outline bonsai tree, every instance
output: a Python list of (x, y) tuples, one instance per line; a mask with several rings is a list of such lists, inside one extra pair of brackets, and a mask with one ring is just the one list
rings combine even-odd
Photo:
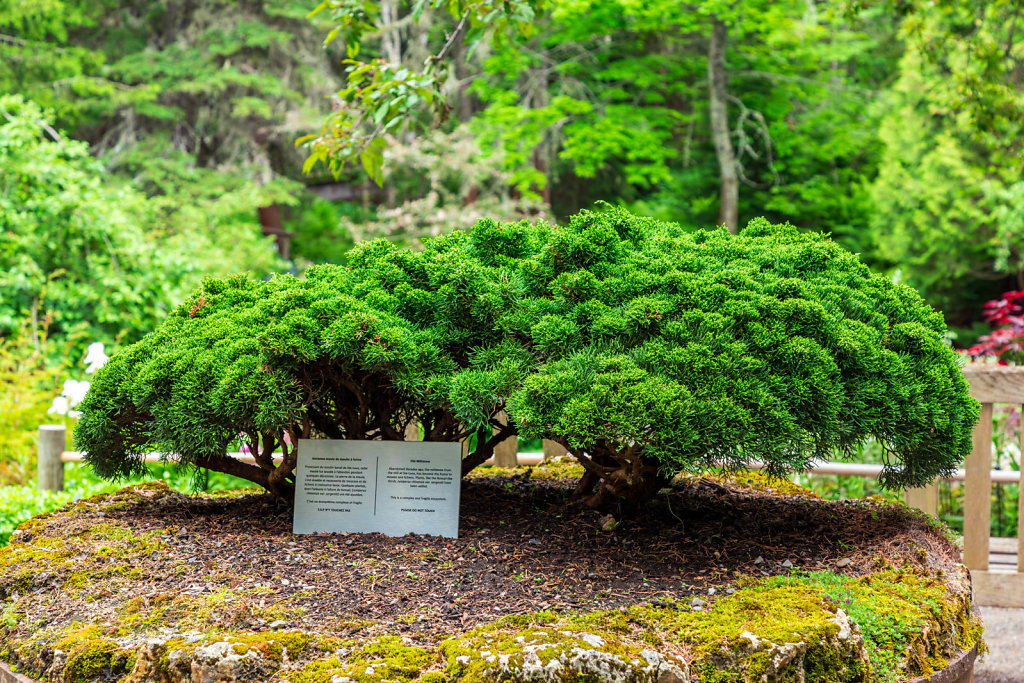
[[(460, 441), (475, 433), (477, 446), (463, 461), (464, 474), (490, 456), (496, 443), (517, 433), (556, 440), (586, 467), (576, 493), (591, 506), (640, 505), (678, 472), (742, 466), (759, 459), (774, 476), (807, 467), (812, 459), (847, 452), (870, 437), (879, 440), (889, 457), (883, 475), (884, 486), (918, 485), (953, 469), (968, 450), (977, 412), (955, 354), (943, 342), (944, 322), (914, 291), (872, 273), (854, 256), (822, 236), (754, 220), (738, 237), (721, 230), (687, 232), (679, 227), (612, 210), (578, 215), (565, 227), (486, 222), (428, 242), (418, 253), (379, 240), (354, 249), (348, 269), (323, 266), (311, 269), (305, 279), (282, 277), (259, 283), (240, 278), (208, 281), (155, 332), (109, 361), (86, 398), (76, 440), (100, 475), (122, 476), (140, 469), (144, 450), (165, 450), (192, 467), (235, 473), (290, 499), (299, 438), (403, 439), (407, 424), (417, 422), (426, 440)], [(253, 448), (256, 466), (224, 456), (227, 446), (240, 437)], [(506, 408), (512, 421), (503, 425), (496, 416)]]
[[(460, 441), (475, 433), (477, 447), (465, 457), (464, 472), (490, 457), (497, 442), (515, 435), (515, 426), (498, 420), (511, 387), (518, 385), (532, 358), (504, 334), (494, 321), (514, 292), (499, 270), (505, 251), (528, 248), (530, 233), (525, 227), (507, 229), (485, 222), (473, 238), (461, 232), (435, 241), (420, 254), (382, 242), (369, 243), (353, 251), (350, 270), (331, 266), (312, 267), (303, 279), (283, 275), (260, 283), (241, 277), (207, 281), (153, 333), (115, 356), (97, 377), (84, 403), (75, 441), (100, 476), (126, 477), (143, 469), (146, 451), (160, 451), (199, 471), (219, 471), (245, 478), (288, 500), (292, 499), (299, 438), (402, 440), (410, 423), (418, 425), (427, 441)], [(251, 450), (255, 465), (225, 455), (231, 444), (240, 441)]]
[(522, 267), (531, 288), (521, 306), (536, 320), (528, 332), (539, 366), (510, 397), (510, 412), (523, 435), (557, 440), (587, 469), (576, 493), (598, 508), (639, 504), (657, 492), (673, 474), (719, 467), (738, 468), (760, 460), (772, 476), (807, 468), (813, 459), (849, 453), (867, 438), (876, 438), (888, 456), (881, 482), (888, 487), (915, 486), (952, 471), (970, 449), (972, 427), (979, 414), (955, 353), (943, 342), (944, 322), (913, 290), (876, 274), (825, 236), (756, 220), (736, 237), (723, 230), (692, 232), (613, 211), (602, 214), (580, 214)]

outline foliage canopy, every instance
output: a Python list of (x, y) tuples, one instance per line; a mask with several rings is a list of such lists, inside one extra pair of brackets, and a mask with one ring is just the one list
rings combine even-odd
[[(776, 475), (837, 451), (846, 454), (868, 437), (876, 437), (891, 456), (882, 479), (887, 486), (918, 485), (953, 469), (968, 450), (977, 412), (955, 354), (943, 343), (944, 322), (913, 290), (874, 273), (827, 237), (755, 220), (738, 237), (721, 230), (688, 232), (677, 226), (614, 210), (578, 215), (565, 227), (480, 221), (472, 229), (430, 240), (420, 253), (382, 241), (364, 243), (350, 254), (348, 269), (320, 265), (305, 278), (207, 280), (155, 333), (111, 358), (84, 403), (76, 440), (101, 475), (124, 476), (140, 468), (142, 451), (152, 449), (176, 453), (186, 464), (246, 477), (285, 497), (291, 496), (297, 440), (304, 437), (403, 439), (409, 422), (420, 423), (426, 440), (458, 441), (475, 432), (478, 446), (464, 461), (464, 472), (483, 461), (497, 442), (515, 433), (561, 442), (588, 470), (577, 491), (595, 506), (635, 505), (654, 495), (673, 473), (743, 465), (758, 458)], [(223, 455), (239, 436), (253, 446), (258, 465), (244, 465)], [(502, 428), (495, 416), (506, 409), (512, 424)], [(285, 454), (279, 467), (270, 458), (277, 448)]]
[[(18, 92), (54, 112), (54, 127), (86, 142), (107, 168), (180, 206), (198, 194), (193, 183), (231, 191), (234, 205), (248, 209), (294, 199), (297, 186), (267, 182), (301, 174), (294, 140), (308, 132), (312, 163), (336, 170), (347, 161), (364, 164), (385, 187), (379, 194), (364, 193), (363, 216), (378, 199), (387, 206), (374, 222), (355, 221), (362, 235), (409, 239), (479, 214), (511, 219), (543, 202), (562, 220), (602, 197), (643, 214), (693, 225), (713, 224), (718, 213), (721, 162), (711, 120), (708, 67), (715, 25), (723, 33), (724, 138), (734, 149), (739, 225), (756, 216), (830, 233), (876, 268), (898, 272), (956, 325), (978, 318), (979, 302), (1024, 284), (1020, 244), (1024, 198), (1020, 177), (1022, 99), (1019, 4), (1005, 0), (816, 3), (702, 0), (670, 5), (606, 0), (463, 2), (456, 0), (326, 0), (312, 18), (306, 0), (255, 0), (241, 4), (209, 0), (49, 0), (0, 4), (0, 90)], [(318, 261), (340, 258), (326, 236), (346, 232), (321, 222), (301, 232), (294, 253)], [(200, 219), (218, 205), (201, 196)], [(358, 181), (354, 170), (342, 182)]]
[(969, 449), (976, 409), (954, 353), (943, 341), (943, 318), (910, 289), (875, 273), (825, 236), (753, 220), (738, 237), (721, 230), (687, 232), (674, 225), (650, 222), (615, 211), (600, 215), (582, 213), (569, 226), (554, 233), (552, 245), (524, 265), (534, 283), (521, 307), (529, 313), (531, 346), (540, 364), (510, 399), (510, 412), (523, 434), (560, 441), (587, 466), (591, 482), (604, 481), (595, 501), (603, 505), (607, 496), (648, 495), (664, 482), (661, 476), (713, 466), (737, 467), (759, 459), (773, 475), (804, 467), (836, 450), (845, 455), (869, 436), (878, 440), (891, 457), (882, 478), (886, 486), (915, 486), (949, 470)]

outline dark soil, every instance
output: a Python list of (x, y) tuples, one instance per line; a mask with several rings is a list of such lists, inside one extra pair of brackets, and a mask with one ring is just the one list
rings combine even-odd
[[(73, 538), (101, 521), (143, 532), (178, 527), (161, 535), (167, 547), (130, 560), (138, 570), (132, 580), (107, 581), (77, 595), (69, 593), (46, 607), (48, 622), (97, 618), (106, 606), (168, 594), (202, 596), (225, 591), (258, 596), (260, 610), (225, 610), (223, 627), (244, 629), (266, 626), (266, 608), (279, 603), (297, 610), (294, 626), (309, 630), (336, 630), (372, 621), (394, 632), (445, 635), (509, 614), (546, 609), (596, 609), (668, 599), (689, 600), (691, 595), (709, 602), (728, 592), (737, 575), (789, 574), (792, 566), (861, 575), (888, 563), (921, 562), (924, 547), (930, 564), (949, 566), (958, 562), (958, 551), (922, 517), (900, 506), (855, 502), (827, 502), (811, 496), (786, 497), (697, 478), (684, 480), (662, 493), (640, 513), (617, 522), (568, 503), (573, 481), (516, 475), (473, 478), (463, 482), (459, 539), (420, 536), (388, 537), (377, 534), (291, 534), (291, 511), (265, 494), (236, 497), (187, 496), (173, 493), (133, 499), (123, 506), (87, 502), (73, 515), (56, 514), (36, 533)], [(15, 544), (28, 540), (30, 530), (15, 537)]]

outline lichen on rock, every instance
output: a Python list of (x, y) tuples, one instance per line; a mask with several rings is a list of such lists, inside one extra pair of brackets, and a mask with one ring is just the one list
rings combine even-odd
[(499, 626), (482, 628), (445, 642), (440, 648), (447, 661), (446, 671), (453, 679), (468, 682), (505, 680), (542, 683), (553, 683), (570, 680), (593, 680), (617, 683), (664, 683), (689, 680), (688, 665), (679, 658), (636, 645), (609, 639), (587, 632), (576, 632), (548, 627), (532, 627), (518, 633), (505, 631)]

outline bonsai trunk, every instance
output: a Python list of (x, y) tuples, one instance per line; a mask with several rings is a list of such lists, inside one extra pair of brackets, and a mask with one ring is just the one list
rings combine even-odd
[(197, 461), (196, 465), (205, 469), (235, 476), (252, 482), (260, 486), (289, 504), (294, 502), (294, 485), (286, 477), (291, 474), (291, 470), (282, 471), (280, 466), (271, 471), (249, 464), (228, 456), (219, 456)]
[(583, 500), (585, 505), (606, 512), (618, 512), (635, 510), (654, 497), (662, 487), (668, 484), (668, 480), (659, 473), (657, 466), (643, 466), (638, 474), (633, 467), (623, 467), (615, 470), (602, 477), (597, 490)]
[(592, 508), (607, 512), (619, 512), (637, 509), (657, 494), (669, 481), (661, 472), (656, 461), (638, 452), (620, 453), (620, 452), (588, 454), (579, 449), (570, 448), (566, 442), (558, 441), (582, 463), (586, 471), (578, 483), (573, 498)]

